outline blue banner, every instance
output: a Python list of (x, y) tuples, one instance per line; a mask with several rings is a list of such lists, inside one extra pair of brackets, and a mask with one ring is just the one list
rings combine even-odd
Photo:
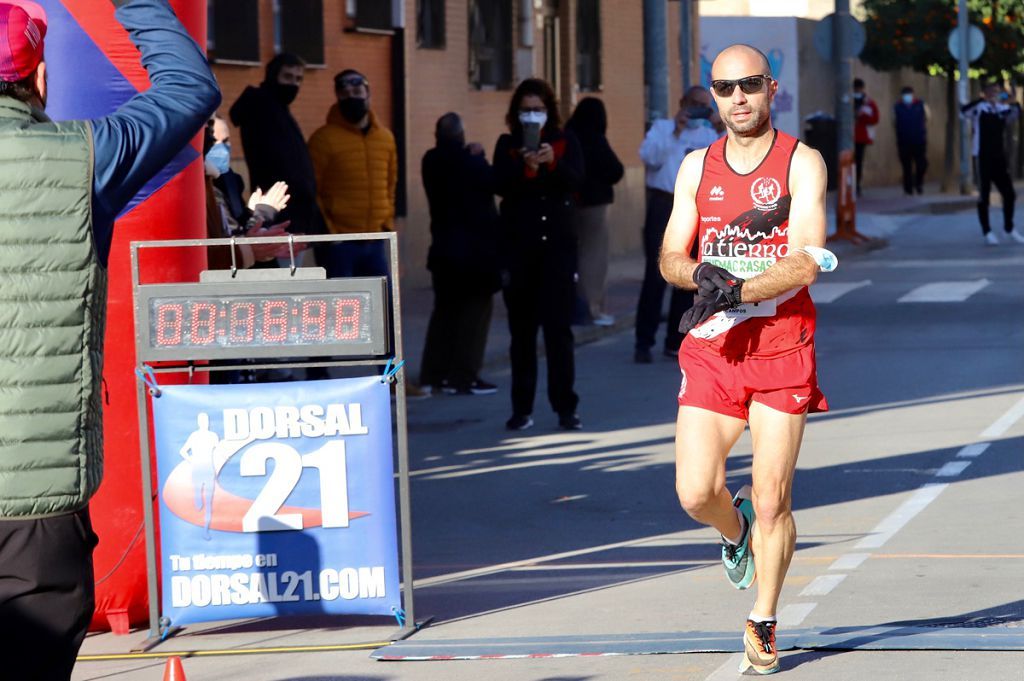
[(159, 492), (162, 613), (173, 625), (238, 618), (325, 613), (387, 615), (400, 606), (390, 393), (378, 376), (347, 379), (270, 384), (164, 386), (153, 406)]

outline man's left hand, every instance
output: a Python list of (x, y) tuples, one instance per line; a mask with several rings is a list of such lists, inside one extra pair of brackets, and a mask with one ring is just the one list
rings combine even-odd
[(716, 290), (710, 294), (706, 295), (702, 292), (698, 293), (695, 304), (683, 314), (678, 328), (679, 332), (685, 336), (691, 330), (706, 321), (712, 316), (718, 312), (736, 307), (723, 290)]

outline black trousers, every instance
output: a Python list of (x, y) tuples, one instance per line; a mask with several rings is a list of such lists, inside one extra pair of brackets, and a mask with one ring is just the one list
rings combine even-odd
[(864, 160), (865, 154), (868, 144), (864, 143), (855, 143), (854, 147), (855, 153), (856, 179), (856, 189), (858, 194), (861, 194)]
[(1004, 218), (1004, 228), (1007, 233), (1013, 231), (1013, 219), (1016, 194), (1012, 181), (1008, 172), (1006, 159), (1000, 156), (993, 157), (979, 156), (976, 159), (979, 184), (979, 200), (977, 205), (980, 223), (984, 234), (988, 234), (991, 230), (989, 219), (989, 204), (992, 184), (994, 184), (1000, 193), (1002, 198)]
[(923, 181), (927, 168), (926, 144), (900, 144), (898, 148), (900, 161), (903, 173), (903, 185), (905, 193), (910, 194), (916, 189), (920, 193), (923, 188)]
[(69, 679), (95, 608), (92, 554), (98, 540), (92, 530), (88, 509), (75, 513), (38, 520), (0, 520), (0, 662), (3, 666), (2, 677), (22, 681), (63, 681)]
[[(665, 289), (668, 285), (661, 275), (658, 261), (665, 230), (672, 211), (673, 199), (669, 193), (648, 189), (643, 239), (645, 256), (645, 271), (637, 308), (635, 333), (637, 349), (649, 349), (655, 345), (657, 331), (662, 315)], [(693, 304), (693, 292), (672, 288), (664, 349), (675, 353), (683, 340), (678, 328), (682, 314)]]
[(523, 274), (512, 274), (512, 280), (504, 292), (511, 338), (512, 400), (513, 414), (528, 415), (533, 412), (538, 373), (537, 354), (537, 332), (542, 330), (547, 364), (548, 397), (552, 408), (559, 415), (573, 414), (576, 410), (579, 400), (575, 391), (574, 336), (570, 325), (575, 303), (575, 284), (567, 277), (555, 282), (542, 275), (530, 276)]
[(421, 367), (420, 385), (438, 386), (445, 380), (454, 387), (467, 387), (478, 378), (483, 362), (493, 306), (493, 294), (469, 287), (463, 277), (442, 272), (432, 274), (434, 294), (434, 306), (428, 326)]

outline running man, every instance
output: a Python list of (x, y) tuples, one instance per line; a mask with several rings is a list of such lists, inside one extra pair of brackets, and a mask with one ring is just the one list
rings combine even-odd
[(196, 509), (204, 509), (204, 539), (211, 539), (210, 530), (218, 470), (216, 466), (214, 454), (220, 443), (220, 437), (209, 429), (209, 415), (201, 411), (197, 416), (198, 429), (190, 434), (179, 453), (190, 466)]
[[(672, 286), (698, 291), (696, 304), (684, 314), (680, 329), (686, 336), (678, 354), (682, 374), (676, 435), (677, 492), (683, 509), (697, 521), (714, 527), (723, 537), (722, 555), (728, 579), (737, 589), (747, 589), (757, 576), (757, 596), (744, 631), (745, 656), (741, 669), (768, 675), (780, 669), (775, 648), (776, 613), (781, 590), (795, 546), (795, 526), (791, 511), (791, 487), (807, 413), (827, 410), (827, 403), (817, 384), (814, 347), (815, 311), (807, 288), (820, 270), (813, 251), (825, 245), (825, 166), (819, 153), (771, 126), (770, 105), (778, 89), (765, 55), (753, 47), (735, 44), (720, 53), (712, 66), (712, 90), (728, 136), (686, 156), (676, 182), (674, 209), (665, 233), (660, 262), (661, 273)], [(753, 440), (752, 493), (745, 488), (732, 498), (726, 488), (726, 456), (749, 423)], [(689, 255), (695, 239), (699, 239), (697, 262)]]

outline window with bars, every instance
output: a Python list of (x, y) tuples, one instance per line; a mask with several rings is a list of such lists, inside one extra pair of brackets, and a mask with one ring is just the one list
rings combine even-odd
[(513, 9), (511, 0), (470, 0), (469, 15), (469, 53), (470, 57), (469, 72), (471, 84), (478, 89), (506, 89), (511, 87), (513, 78), (512, 69), (513, 57), (512, 34)]
[(576, 33), (576, 65), (578, 90), (586, 92), (595, 92), (601, 90), (601, 42), (600, 19), (600, 0), (577, 0)]
[(260, 59), (258, 8), (258, 0), (208, 0), (208, 38), (207, 45), (209, 58), (215, 62), (258, 64)]
[(417, 44), (419, 48), (434, 49), (444, 48), (446, 43), (445, 26), (445, 0), (417, 0), (416, 6), (417, 16)]
[(275, 3), (275, 32), (277, 52), (287, 52), (299, 55), (308, 65), (325, 65), (324, 41), (323, 0), (281, 0)]

